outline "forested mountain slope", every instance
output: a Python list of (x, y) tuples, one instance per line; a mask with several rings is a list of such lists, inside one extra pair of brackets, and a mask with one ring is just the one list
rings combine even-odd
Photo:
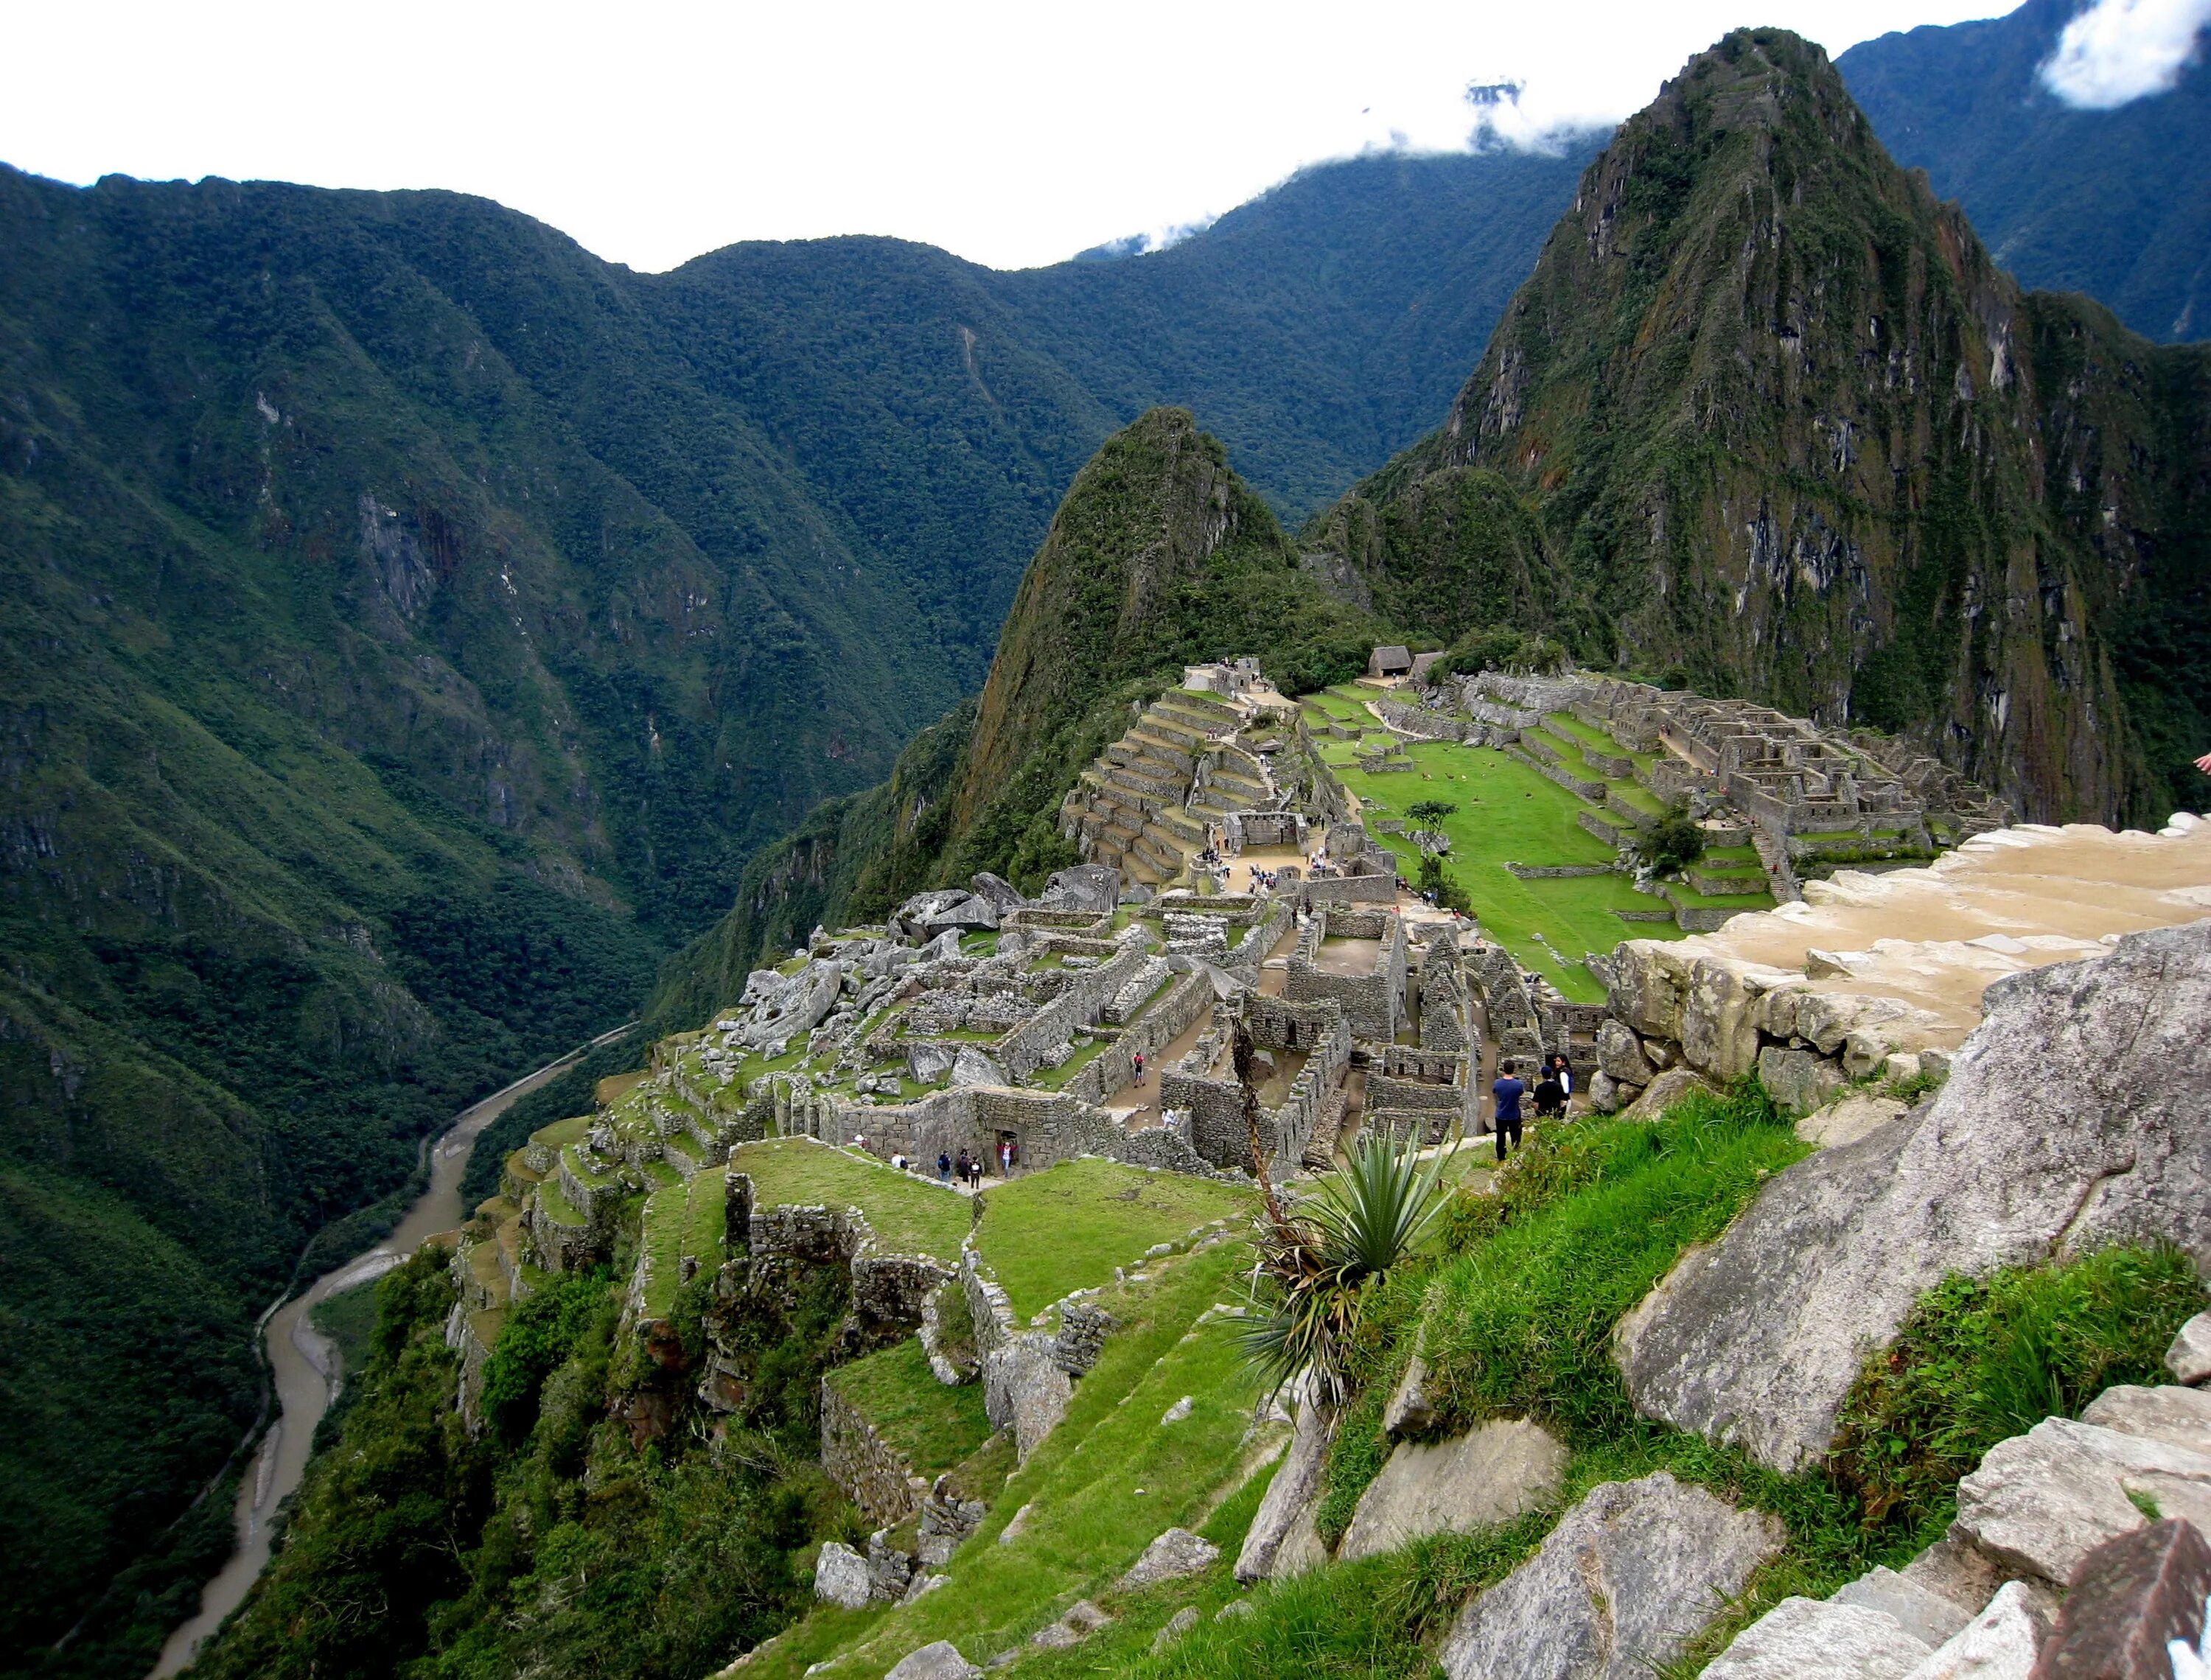
[(633, 1011), (660, 954), (725, 909), (747, 857), (823, 799), (875, 783), (916, 730), (980, 684), (1013, 587), (1070, 479), (1111, 432), (1160, 398), (1198, 396), (1242, 430), (1285, 509), (1313, 505), (1412, 435), (1485, 331), (1571, 186), (1576, 160), (1493, 156), (1362, 161), (1304, 174), (1181, 247), (1144, 259), (999, 275), (926, 248), (868, 239), (731, 248), (664, 277), (631, 275), (529, 219), (458, 195), (336, 193), (269, 184), (106, 182), (83, 190), (0, 171), (0, 712), (6, 722), (6, 869), (0, 876), (0, 1068), (12, 1121), (0, 1150), (0, 1363), (12, 1408), (0, 1533), (49, 1589), (10, 1604), (0, 1647), (32, 1652), (75, 1623), (119, 1567), (132, 1565), (67, 1659), (94, 1670), (173, 1613), (195, 1566), (144, 1550), (221, 1545), (223, 1500), (166, 1532), (256, 1409), (248, 1326), (312, 1233), (403, 1181), (421, 1133), (461, 1103)]
[(2030, 0), (2004, 17), (1884, 35), (1845, 51), (1835, 63), (1890, 154), (1904, 166), (1926, 168), (1938, 196), (1959, 200), (2000, 265), (2031, 288), (2085, 292), (2111, 308), (2131, 329), (2155, 341), (2211, 338), (2211, 68), (2198, 52), (2171, 89), (2105, 111), (2069, 108), (2042, 84), (2038, 73), (2084, 0)]
[(1309, 527), (1304, 541), (1360, 571), (1377, 608), (1443, 638), (1495, 621), (1560, 632), (1583, 659), (1765, 701), (1800, 716), (1911, 733), (2037, 819), (2147, 818), (2200, 802), (2205, 786), (2190, 764), (2211, 735), (2211, 352), (2147, 344), (2084, 298), (2025, 293), (1996, 265), (1965, 218), (1888, 158), (1819, 48), (1779, 31), (1741, 31), (1693, 62), (1595, 162), (1442, 426)]

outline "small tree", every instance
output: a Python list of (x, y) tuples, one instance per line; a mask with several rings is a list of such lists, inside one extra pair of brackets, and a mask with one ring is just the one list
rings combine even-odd
[(1455, 803), (1434, 800), (1426, 800), (1409, 807), (1408, 815), (1420, 830), (1431, 832), (1439, 831), (1440, 825), (1445, 819), (1456, 813), (1458, 808)]
[(1424, 894), (1433, 892), (1439, 907), (1454, 910), (1462, 916), (1471, 915), (1470, 903), (1463, 889), (1444, 868), (1440, 857), (1432, 854), (1422, 856), (1417, 888)]
[(1636, 851), (1641, 861), (1661, 875), (1677, 873), (1702, 858), (1707, 844), (1705, 832), (1683, 808), (1672, 808), (1636, 841)]

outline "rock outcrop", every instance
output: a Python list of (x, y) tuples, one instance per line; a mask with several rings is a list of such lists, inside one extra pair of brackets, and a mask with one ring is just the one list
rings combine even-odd
[(1336, 1551), (1337, 1562), (1346, 1562), (1392, 1550), (1429, 1534), (1473, 1530), (1509, 1520), (1540, 1502), (1558, 1487), (1569, 1457), (1566, 1447), (1540, 1426), (1524, 1420), (1488, 1422), (1458, 1437), (1433, 1445), (1401, 1441), (1379, 1474), (1363, 1493)]
[(1632, 1395), (1643, 1413), (1742, 1446), (1773, 1468), (1790, 1472), (1828, 1450), (1838, 1411), (1867, 1351), (1891, 1339), (1917, 1297), (1953, 1270), (1971, 1274), (2117, 1241), (2174, 1240), (2211, 1269), (2211, 1130), (2202, 1123), (2202, 1093), (2211, 1083), (2211, 922), (2127, 936), (2105, 956), (2021, 974), (1989, 988), (1990, 1015), (1958, 1055), (1950, 1081), (1931, 1107), (1798, 1163), (1770, 1181), (1743, 1217), (1717, 1244), (1689, 1254), (1620, 1325), (1615, 1351)]
[(1633, 1482), (1602, 1484), (1565, 1514), (1534, 1557), (1467, 1604), (1439, 1659), (1450, 1680), (1639, 1680), (1676, 1654), (1783, 1545), (1782, 1526), (1770, 1516), (1737, 1511), (1706, 1492), (1661, 1472)]

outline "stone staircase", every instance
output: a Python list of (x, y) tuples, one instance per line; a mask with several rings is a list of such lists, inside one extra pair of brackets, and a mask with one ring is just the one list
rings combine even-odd
[(1217, 824), (1232, 813), (1262, 808), (1276, 797), (1271, 777), (1261, 761), (1231, 740), (1245, 720), (1237, 710), (1204, 694), (1171, 689), (1149, 707), (1082, 773), (1061, 811), (1063, 833), (1080, 848), (1086, 861), (1115, 867), (1131, 882), (1156, 889), (1182, 878), (1191, 854), (1203, 846), (1207, 823)]

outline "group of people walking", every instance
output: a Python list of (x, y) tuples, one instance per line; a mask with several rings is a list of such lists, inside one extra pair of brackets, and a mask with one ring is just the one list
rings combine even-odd
[[(1574, 1073), (1567, 1056), (1556, 1053), (1546, 1061), (1539, 1058), (1531, 1068), (1517, 1061), (1504, 1063), (1492, 1088), (1494, 1108), (1493, 1128), (1497, 1158), (1501, 1162), (1506, 1158), (1509, 1144), (1519, 1147), (1523, 1139), (1523, 1101), (1533, 1100), (1538, 1119), (1554, 1120), (1565, 1117), (1572, 1095)], [(1532, 1088), (1520, 1075), (1523, 1071), (1537, 1075)]]

